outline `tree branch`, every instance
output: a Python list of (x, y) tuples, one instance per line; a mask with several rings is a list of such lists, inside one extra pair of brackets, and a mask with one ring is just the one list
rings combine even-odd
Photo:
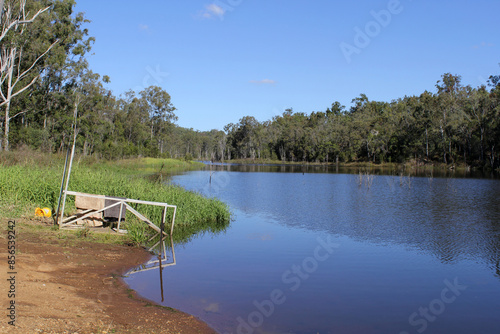
[[(34, 77), (30, 83), (15, 93), (10, 96), (10, 100), (11, 99), (20, 94), (26, 90), (34, 84), (35, 82), (39, 77), (39, 75), (38, 75)], [(15, 85), (15, 84), (11, 87), (13, 88)], [(1, 106), (4, 103), (0, 104), (0, 105)], [(17, 81), (16, 82), (17, 84)]]
[(13, 119), (18, 116), (27, 112), (29, 111), (27, 110), (23, 111), (22, 111), (15, 114), (14, 116), (10, 117), (9, 118), (9, 119)]
[[(31, 19), (27, 19), (27, 20), (23, 18), (22, 20), (18, 18), (10, 23), (11, 24), (7, 23), (7, 26), (3, 28), (3, 30), (0, 36), (0, 42), (6, 35), (14, 26), (23, 25), (28, 23), (32, 23), (38, 16), (48, 10), (52, 6), (49, 6), (44, 9), (41, 9), (36, 13), (34, 15)], [(24, 5), (23, 3), (22, 7), (23, 13), (24, 11)], [(9, 14), (10, 10), (8, 10), (6, 16)], [(2, 2), (2, 10), (3, 8), (3, 0)], [(1, 15), (0, 18), (1, 20)]]
[(1, 23), (1, 22), (3, 14), (4, 0), (0, 0), (0, 25)]
[[(49, 48), (35, 60), (29, 68), (19, 75), (18, 73), (16, 80), (12, 86), (13, 87), (15, 87), (19, 81), (23, 79), (28, 73), (37, 63), (40, 59), (48, 53), (59, 41), (59, 39), (52, 43), (53, 44), (49, 46)], [(17, 95), (23, 91), (28, 87), (34, 82), (38, 76), (28, 85), (28, 86), (24, 88), (12, 95), (12, 97), (16, 96)], [(20, 66), (19, 64), (18, 68), (18, 70)]]

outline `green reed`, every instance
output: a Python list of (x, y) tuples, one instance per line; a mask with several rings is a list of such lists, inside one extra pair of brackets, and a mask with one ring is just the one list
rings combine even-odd
[[(171, 159), (135, 159), (112, 162), (95, 162), (91, 163), (75, 158), (68, 190), (94, 194), (122, 197), (147, 201), (164, 202), (177, 206), (174, 234), (176, 241), (187, 241), (192, 235), (202, 232), (220, 232), (227, 227), (231, 219), (231, 214), (227, 205), (219, 200), (205, 197), (177, 186), (152, 181), (147, 175), (153, 173), (183, 170), (197, 168), (192, 163)], [(0, 157), (0, 218), (32, 217), (36, 207), (49, 207), (55, 213), (60, 187), (64, 161), (61, 157), (50, 158), (51, 163), (44, 162), (39, 164), (32, 160), (10, 163)], [(160, 224), (163, 208), (148, 205), (134, 204), (132, 206), (156, 224)], [(67, 196), (65, 215), (75, 212), (73, 196)], [(140, 227), (133, 230), (138, 239), (145, 239), (147, 235)], [(173, 210), (169, 209), (167, 213), (167, 223), (171, 221)], [(127, 213), (126, 220), (133, 222), (131, 213)], [(166, 224), (166, 230), (170, 231), (170, 225)]]

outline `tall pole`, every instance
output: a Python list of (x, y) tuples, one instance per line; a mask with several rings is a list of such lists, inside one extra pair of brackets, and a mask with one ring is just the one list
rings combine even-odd
[(76, 125), (77, 119), (77, 112), (80, 99), (79, 95), (76, 95), (76, 97), (74, 107), (74, 111), (73, 132), (74, 132), (73, 136), (73, 140), (71, 154), (68, 171), (66, 179), (65, 189), (63, 195), (62, 209), (60, 215), (60, 217), (59, 228), (63, 227), (62, 226), (63, 219), (67, 193), (70, 177), (73, 159), (74, 159), (75, 149), (76, 140), (77, 134), (77, 129)]
[(69, 146), (69, 142), (68, 144), (68, 148), (67, 149), (64, 167), (63, 174), (61, 182), (60, 190), (60, 194), (59, 194), (57, 207), (56, 214), (54, 218), (54, 223), (56, 226), (59, 222), (58, 221), (60, 211), (61, 199), (63, 192), (64, 183), (66, 176), (67, 169), (69, 157), (70, 150)]

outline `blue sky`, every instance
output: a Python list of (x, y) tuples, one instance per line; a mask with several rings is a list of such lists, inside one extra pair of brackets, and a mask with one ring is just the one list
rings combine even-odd
[(93, 71), (112, 77), (108, 88), (117, 96), (131, 89), (137, 92), (151, 85), (159, 85), (170, 94), (181, 126), (198, 130), (222, 129), (227, 123), (236, 123), (244, 116), (250, 115), (263, 122), (291, 107), (296, 112), (324, 111), (336, 100), (349, 108), (352, 99), (364, 92), (370, 100), (389, 101), (407, 95), (417, 95), (426, 90), (434, 92), (436, 81), (446, 72), (461, 75), (463, 84), (475, 87), (485, 83), (490, 74), (500, 74), (500, 36), (498, 26), (499, 1), (401, 0), (346, 1), (322, 0), (182, 0), (113, 1), (77, 0), (76, 11), (85, 13), (92, 22), (86, 26), (96, 39), (89, 61)]

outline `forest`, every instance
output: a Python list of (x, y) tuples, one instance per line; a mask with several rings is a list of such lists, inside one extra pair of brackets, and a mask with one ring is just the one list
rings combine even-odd
[(500, 75), (491, 74), (486, 85), (475, 87), (462, 84), (460, 74), (444, 73), (430, 90), (414, 96), (405, 96), (389, 102), (370, 100), (364, 93), (352, 99), (352, 106), (348, 108), (335, 101), (322, 111), (295, 112), (292, 107), (269, 120), (259, 121), (251, 116), (242, 117), (237, 124), (230, 123), (220, 130), (200, 131), (180, 127), (175, 124), (177, 110), (171, 101), (171, 97), (162, 87), (150, 86), (137, 93), (131, 90), (117, 97), (105, 86), (113, 78), (93, 72), (86, 58), (90, 53), (95, 39), (86, 27), (89, 21), (83, 14), (74, 12), (75, 0), (5, 0), (2, 6), (0, 45), (0, 92), (1, 150), (10, 150), (24, 146), (44, 152), (64, 152), (72, 139), (74, 122), (77, 130), (76, 148), (81, 155), (107, 159), (142, 156), (221, 161), (239, 159), (318, 163), (385, 162), (401, 163), (406, 162), (455, 164), (496, 169), (500, 167)]

